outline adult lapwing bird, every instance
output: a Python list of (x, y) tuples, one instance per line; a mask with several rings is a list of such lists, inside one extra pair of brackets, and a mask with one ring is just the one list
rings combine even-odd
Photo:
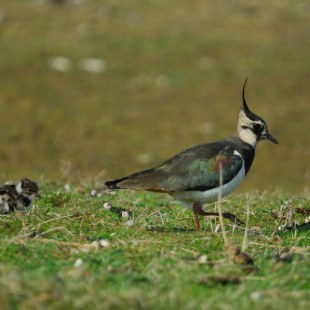
[(33, 181), (27, 178), (23, 178), (16, 184), (6, 184), (0, 187), (0, 213), (8, 213), (16, 211), (14, 210), (24, 211), (29, 208), (36, 197), (40, 198), (39, 189), (38, 185)]
[[(106, 182), (105, 185), (112, 190), (124, 189), (145, 190), (160, 193), (167, 193), (191, 208), (194, 213), (196, 229), (200, 229), (200, 225), (198, 215), (209, 216), (219, 216), (219, 213), (213, 212), (206, 212), (202, 209), (203, 203), (211, 203), (217, 201), (221, 189), (221, 197), (228, 195), (242, 182), (251, 167), (255, 154), (256, 145), (261, 140), (269, 140), (278, 145), (278, 141), (269, 133), (266, 122), (262, 118), (250, 111), (246, 101), (245, 95), (246, 79), (242, 89), (242, 97), (243, 105), (239, 113), (236, 134), (225, 139), (219, 141), (203, 144), (189, 148), (169, 159), (159, 166), (128, 175), (128, 176), (111, 181)], [(223, 217), (229, 219), (234, 222), (243, 223), (230, 213), (223, 213)], [(222, 174), (222, 184), (220, 184), (220, 171)]]

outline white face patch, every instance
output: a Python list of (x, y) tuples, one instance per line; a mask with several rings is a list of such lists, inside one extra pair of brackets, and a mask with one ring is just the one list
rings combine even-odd
[(16, 185), (16, 189), (17, 193), (21, 195), (23, 191), (21, 186), (21, 182), (20, 182)]
[(265, 124), (260, 120), (258, 120), (254, 121), (247, 117), (244, 111), (242, 109), (239, 114), (239, 117), (237, 127), (237, 132), (240, 139), (244, 142), (251, 145), (255, 148), (259, 138), (253, 131), (253, 126), (254, 124), (258, 124), (264, 127), (265, 127)]
[(255, 148), (257, 143), (257, 138), (255, 134), (254, 134), (252, 130), (248, 129), (241, 129), (238, 134), (240, 139), (244, 142), (251, 145)]

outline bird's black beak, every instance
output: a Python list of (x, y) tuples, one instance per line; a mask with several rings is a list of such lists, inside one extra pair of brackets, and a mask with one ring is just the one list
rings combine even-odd
[(272, 142), (276, 144), (278, 144), (277, 138), (276, 140), (272, 135), (267, 132), (268, 133), (264, 133), (261, 137), (262, 139), (266, 139), (271, 141)]
[(41, 195), (39, 193), (35, 193), (35, 195), (37, 198), (41, 198)]

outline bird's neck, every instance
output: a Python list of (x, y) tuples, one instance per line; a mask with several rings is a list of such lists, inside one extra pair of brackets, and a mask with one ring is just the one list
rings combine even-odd
[(247, 175), (247, 173), (251, 166), (253, 162), (255, 155), (255, 146), (252, 145), (242, 140), (238, 134), (236, 134), (231, 138), (233, 141), (235, 149), (240, 153), (244, 161), (245, 165), (245, 172)]

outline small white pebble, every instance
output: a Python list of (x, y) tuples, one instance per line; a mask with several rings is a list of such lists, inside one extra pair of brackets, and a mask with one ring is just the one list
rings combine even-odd
[(104, 72), (106, 68), (106, 61), (102, 59), (90, 58), (85, 58), (80, 61), (79, 66), (81, 69), (82, 70), (87, 72), (92, 73), (98, 74)]
[(286, 225), (284, 224), (279, 226), (278, 225), (278, 230), (281, 231), (283, 231), (286, 227)]
[(129, 227), (133, 226), (134, 222), (133, 220), (130, 220), (126, 221), (124, 225), (128, 227)]
[(72, 65), (71, 60), (65, 57), (54, 57), (49, 60), (49, 67), (53, 70), (61, 72), (67, 72), (71, 69)]
[(199, 264), (206, 264), (208, 260), (206, 255), (201, 255), (198, 260)]
[(106, 204), (105, 202), (103, 206), (104, 208), (105, 209), (110, 210), (112, 206), (111, 205), (110, 203), (106, 202)]
[(126, 211), (122, 211), (122, 213), (121, 213), (123, 218), (128, 218), (129, 217), (129, 213)]
[(65, 184), (64, 189), (69, 192), (71, 189), (71, 188), (70, 184)]
[(81, 267), (83, 264), (83, 260), (80, 258), (79, 258), (75, 261), (74, 266), (75, 267)]
[(110, 242), (108, 240), (102, 239), (100, 240), (99, 241), (99, 245), (102, 247), (106, 248), (110, 247)]
[(98, 195), (98, 191), (94, 189), (94, 190), (91, 191), (91, 196), (97, 197), (96, 196)]
[(261, 293), (259, 291), (255, 291), (250, 294), (252, 295), (250, 295), (252, 300), (257, 301), (261, 298)]
[(100, 244), (101, 243), (97, 241), (93, 241), (91, 244), (91, 245), (95, 250), (99, 249)]

